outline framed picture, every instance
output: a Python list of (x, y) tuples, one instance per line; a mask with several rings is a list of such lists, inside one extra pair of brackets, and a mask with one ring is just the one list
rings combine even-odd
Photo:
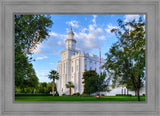
[[(159, 68), (159, 46), (158, 48), (159, 43), (158, 39), (159, 35), (159, 1), (150, 0), (134, 1), (130, 0), (116, 1), (102, 0), (98, 1), (92, 0), (85, 1), (71, 0), (57, 1), (59, 0), (34, 0), (36, 1), (26, 0), (23, 1), (19, 0), (3, 0), (1, 2), (1, 34), (1, 66), (1, 100), (1, 115), (15, 115), (19, 116), (24, 115), (29, 115), (33, 116), (38, 115), (53, 115), (57, 116), (62, 115), (80, 115), (84, 116), (97, 115), (121, 115), (148, 115), (159, 116)], [(118, 30), (118, 26), (124, 29), (120, 19), (124, 19), (121, 21), (125, 23), (134, 19), (140, 24), (145, 23), (141, 34), (146, 33), (142, 36), (146, 38), (143, 49), (145, 49), (144, 67), (140, 73), (145, 81), (141, 85), (145, 85), (142, 91), (138, 92), (130, 91), (128, 85), (132, 85), (130, 81), (126, 82), (126, 78), (121, 81), (121, 85), (115, 90), (105, 92), (101, 92), (102, 89), (96, 89), (102, 85), (101, 83), (95, 90), (88, 88), (95, 83), (93, 83), (89, 86), (86, 84), (84, 76), (88, 70), (97, 74), (97, 80), (100, 76), (104, 69), (112, 70), (109, 66), (110, 62), (105, 62), (104, 58), (106, 51), (109, 53), (109, 49), (117, 47), (112, 44), (117, 41), (112, 39), (120, 36), (122, 30), (116, 31)], [(33, 29), (35, 35), (31, 34), (30, 38), (33, 37), (33, 41), (28, 45), (23, 40), (30, 32), (26, 31), (27, 26), (23, 26), (23, 19), (27, 17), (36, 19), (36, 22), (27, 22)], [(31, 72), (27, 72), (28, 75), (32, 75), (30, 81), (19, 80), (24, 69), (20, 67), (23, 63), (27, 65)], [(46, 95), (45, 91), (49, 91), (51, 96), (52, 101), (47, 98), (42, 99), (33, 97), (29, 99), (24, 94), (33, 93), (38, 95)], [(48, 82), (44, 91), (44, 86), (46, 83), (41, 83), (34, 88), (30, 87), (31, 84), (36, 85), (37, 79), (34, 75), (35, 73), (44, 78), (39, 78), (40, 82), (44, 81)], [(34, 49), (30, 49), (28, 46), (33, 45), (37, 42), (41, 41), (48, 36), (50, 34), (50, 41), (48, 40), (41, 44), (37, 44)], [(127, 98), (123, 99), (117, 98), (120, 100), (108, 100), (107, 98), (113, 98), (117, 95), (131, 95)], [(18, 66), (14, 63), (17, 63), (17, 54), (22, 56), (20, 58), (24, 60)], [(124, 53), (128, 47), (118, 44), (122, 52)], [(17, 23), (22, 26), (25, 32), (19, 33)], [(55, 77), (56, 81), (52, 77), (52, 73), (55, 73), (57, 71), (60, 79)], [(26, 57), (29, 59), (30, 56), (32, 64), (24, 62)], [(45, 24), (47, 28), (35, 27), (38, 23), (41, 25)], [(31, 55), (29, 56), (23, 57), (28, 52), (35, 52)], [(131, 29), (128, 33), (128, 35), (136, 33)], [(55, 99), (52, 95), (62, 96)], [(53, 23), (53, 27), (49, 33), (49, 28)], [(140, 97), (133, 97), (136, 92)], [(132, 65), (136, 66), (136, 61), (134, 60)], [(87, 95), (95, 96), (93, 97), (83, 97)], [(118, 68), (118, 70), (124, 70), (124, 68)], [(105, 99), (96, 98), (96, 96), (104, 98)], [(135, 102), (134, 99), (142, 100)], [(138, 24), (133, 22), (132, 26)], [(21, 47), (17, 46), (19, 41)], [(126, 27), (128, 30), (133, 27)], [(128, 60), (130, 65), (132, 60)], [(53, 69), (53, 67), (55, 72), (49, 71)], [(77, 96), (81, 96), (81, 101)], [(18, 41), (14, 38), (19, 37)], [(143, 62), (138, 60), (139, 64)], [(31, 59), (32, 58), (38, 60), (36, 61)], [(106, 39), (110, 37), (110, 41)], [(113, 53), (110, 49), (110, 54)], [(20, 54), (21, 50), (24, 53)], [(56, 82), (56, 89), (54, 86)], [(44, 31), (48, 32), (47, 35)], [(116, 34), (120, 34), (117, 37)], [(102, 65), (107, 67), (101, 67)], [(129, 71), (128, 68), (124, 67)], [(135, 66), (133, 69), (136, 70)], [(125, 83), (123, 86), (122, 82)], [(67, 73), (67, 71), (72, 73)]]

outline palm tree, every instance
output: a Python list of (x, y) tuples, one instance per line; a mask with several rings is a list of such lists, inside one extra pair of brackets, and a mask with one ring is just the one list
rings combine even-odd
[(69, 88), (69, 95), (71, 95), (71, 88), (74, 88), (75, 87), (72, 82), (68, 82), (68, 84), (66, 84), (66, 88)]
[(55, 79), (59, 80), (57, 79), (59, 79), (59, 75), (57, 71), (56, 70), (52, 70), (48, 73), (51, 73), (48, 75), (49, 79), (53, 79), (52, 89), (53, 95), (54, 97), (54, 89)]

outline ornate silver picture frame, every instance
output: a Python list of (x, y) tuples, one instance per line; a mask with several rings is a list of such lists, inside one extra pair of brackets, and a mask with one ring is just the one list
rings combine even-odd
[[(159, 31), (160, 21), (160, 9), (159, 11), (160, 1), (158, 0), (111, 0), (98, 0), (100, 1), (92, 0), (81, 1), (77, 0), (22, 0), (0, 0), (0, 26), (1, 24), (0, 33), (0, 48), (1, 46), (0, 53), (1, 54), (0, 61), (0, 96), (0, 115), (5, 116), (13, 115), (20, 116), (26, 115), (33, 116), (40, 115), (59, 116), (63, 115), (84, 116), (88, 116), (92, 115), (99, 116), (103, 115), (108, 116), (122, 116), (126, 115), (133, 116), (147, 116), (145, 115), (160, 116), (160, 99), (159, 101), (160, 93), (159, 85), (160, 81), (159, 76), (160, 75), (159, 66), (160, 66), (159, 61), (159, 46), (160, 42), (159, 39), (160, 35)], [(147, 40), (146, 45), (147, 50), (146, 57), (146, 70), (147, 78), (146, 83), (147, 88), (146, 102), (137, 102), (133, 103), (129, 102), (22, 102), (18, 103), (14, 102), (14, 15), (18, 13), (33, 14), (41, 14), (39, 13), (47, 14), (146, 14), (146, 36)]]

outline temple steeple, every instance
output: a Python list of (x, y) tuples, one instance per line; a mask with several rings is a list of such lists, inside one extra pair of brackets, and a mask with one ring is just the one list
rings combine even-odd
[(67, 50), (68, 49), (75, 49), (76, 47), (76, 40), (74, 38), (74, 34), (72, 30), (72, 28), (71, 26), (69, 33), (68, 31), (68, 36), (66, 40), (65, 41)]

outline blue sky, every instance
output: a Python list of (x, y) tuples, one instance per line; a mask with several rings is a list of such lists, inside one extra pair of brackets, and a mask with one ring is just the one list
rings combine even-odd
[(84, 15), (77, 15), (73, 14), (73, 15), (62, 14), (60, 15), (51, 15), (51, 19), (54, 23), (50, 29), (51, 30), (49, 33), (50, 37), (46, 38), (48, 39), (37, 45), (37, 48), (33, 49), (33, 53), (32, 57), (36, 60), (32, 62), (32, 63), (40, 82), (51, 82), (51, 81), (48, 77), (49, 71), (57, 68), (58, 61), (61, 59), (60, 54), (61, 51), (65, 49), (65, 39), (67, 38), (67, 34), (71, 26), (73, 30), (75, 35), (75, 39), (77, 40), (77, 49), (81, 50), (82, 51), (89, 52), (89, 54), (92, 54), (99, 55), (99, 48), (101, 48), (101, 57), (105, 59), (106, 58), (105, 53), (107, 53), (112, 45), (117, 40), (114, 34), (110, 32), (111, 29), (116, 28), (118, 27), (117, 20), (120, 19), (126, 22), (133, 20), (133, 19), (138, 20), (140, 16), (145, 20), (145, 16), (141, 14), (135, 14), (119, 15), (113, 14), (115, 15), (98, 15), (100, 14), (94, 15), (88, 15), (90, 14)]

